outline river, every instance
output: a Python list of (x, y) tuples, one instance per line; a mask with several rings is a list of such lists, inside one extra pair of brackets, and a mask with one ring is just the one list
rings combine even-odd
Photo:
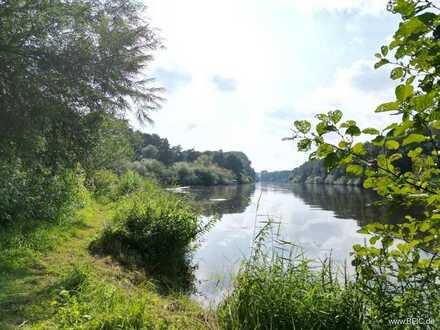
[(365, 236), (356, 232), (363, 226), (371, 222), (397, 222), (401, 215), (391, 212), (373, 203), (379, 199), (373, 192), (354, 187), (323, 185), (296, 185), (259, 183), (254, 185), (221, 186), (207, 187), (191, 187), (185, 190), (189, 195), (203, 210), (203, 220), (207, 221), (215, 215), (219, 218), (211, 229), (201, 237), (199, 244), (193, 255), (197, 292), (193, 297), (204, 305), (217, 304), (231, 286), (232, 280), (244, 258), (249, 256), (254, 235), (269, 217), (274, 221), (280, 222), (281, 238), (301, 246), (307, 257), (322, 259), (331, 254), (336, 263), (341, 264), (350, 259), (350, 252), (353, 244), (364, 242)]

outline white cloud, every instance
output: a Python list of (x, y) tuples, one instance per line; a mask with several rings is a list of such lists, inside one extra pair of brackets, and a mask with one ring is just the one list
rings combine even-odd
[[(387, 86), (383, 86), (384, 90), (368, 89), (364, 86), (374, 87), (375, 72), (366, 68), (372, 63), (344, 58), (347, 49), (360, 48), (369, 41), (354, 37), (351, 44), (312, 15), (305, 17), (298, 14), (298, 10), (355, 10), (366, 12), (369, 4), (379, 9), (379, 2), (384, 6), (384, 1), (358, 1), (227, 0), (149, 0), (147, 12), (154, 26), (160, 29), (166, 48), (158, 53), (151, 70), (185, 73), (188, 78), (170, 93), (162, 110), (152, 115), (156, 126), (145, 130), (168, 138), (172, 144), (180, 144), (185, 148), (195, 148), (199, 150), (242, 150), (249, 156), (257, 170), (290, 169), (307, 159), (305, 155), (296, 153), (294, 144), (280, 140), (289, 134), (289, 128), (293, 120), (312, 116), (316, 113), (340, 108), (363, 124), (367, 122), (374, 126), (379, 124), (371, 114), (376, 105), (388, 98), (389, 91)], [(235, 86), (226, 93), (218, 89), (212, 81), (215, 76), (232, 78)], [(356, 19), (348, 19), (339, 23), (356, 34), (358, 28)], [(287, 7), (279, 1), (295, 5)]]
[(374, 111), (378, 105), (386, 101), (393, 99), (394, 88), (392, 83), (383, 83), (388, 81), (386, 76), (387, 72), (381, 72), (373, 69), (374, 62), (367, 60), (357, 60), (349, 66), (339, 68), (331, 83), (312, 90), (301, 98), (292, 103), (291, 107), (296, 110), (292, 113), (293, 120), (296, 113), (300, 113), (304, 114), (303, 119), (308, 119), (316, 123), (315, 114), (337, 109), (343, 110), (344, 115), (343, 120), (351, 119), (356, 121), (361, 128), (374, 127), (379, 129), (384, 127), (390, 123), (390, 115), (374, 113)]
[(279, 0), (286, 4), (291, 5), (298, 9), (303, 13), (310, 13), (323, 10), (332, 11), (355, 11), (364, 14), (370, 14), (377, 15), (385, 12), (388, 0)]

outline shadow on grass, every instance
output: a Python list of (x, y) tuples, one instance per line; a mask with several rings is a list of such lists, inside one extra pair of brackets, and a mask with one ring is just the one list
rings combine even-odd
[(159, 293), (167, 295), (173, 293), (182, 293), (186, 294), (195, 292), (195, 277), (194, 272), (196, 267), (191, 264), (191, 251), (175, 251), (173, 255), (152, 256), (147, 253), (140, 253), (136, 246), (122, 237), (114, 233), (105, 232), (89, 245), (89, 251), (96, 256), (110, 256), (112, 260), (117, 262), (126, 269), (132, 271), (142, 271), (148, 279), (153, 281), (156, 286)]
[(1, 227), (0, 238), (0, 328), (12, 329), (19, 325), (32, 319), (41, 317), (49, 311), (48, 304), (38, 304), (42, 300), (48, 300), (51, 292), (58, 284), (50, 285), (50, 277), (45, 266), (41, 262), (41, 258), (47, 252), (55, 248), (58, 242), (78, 230), (88, 227), (81, 219), (71, 218), (54, 223), (47, 221), (29, 221)]

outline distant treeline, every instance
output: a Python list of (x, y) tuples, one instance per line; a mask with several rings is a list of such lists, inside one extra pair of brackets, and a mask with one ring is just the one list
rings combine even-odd
[[(362, 185), (364, 178), (363, 176), (352, 176), (346, 173), (346, 167), (343, 166), (328, 172), (324, 164), (324, 160), (311, 160), (306, 162), (292, 171), (290, 176), (290, 180), (295, 183), (329, 184), (344, 185)], [(371, 143), (365, 143), (364, 148), (369, 156), (369, 162), (375, 162), (378, 155), (383, 152), (383, 147), (376, 146)], [(411, 159), (406, 156), (399, 157), (391, 163), (402, 171), (406, 171), (410, 170), (412, 166)], [(436, 147), (427, 142), (420, 145), (421, 153), (427, 155), (431, 154)], [(400, 146), (399, 151), (404, 155), (407, 151), (407, 147)], [(401, 142), (398, 138), (395, 140)]]
[(294, 169), (291, 173), (290, 180), (294, 183), (326, 184), (347, 185), (362, 185), (362, 178), (347, 175), (344, 168), (338, 168), (334, 170), (329, 171), (325, 168), (323, 160), (311, 160), (306, 162), (300, 166)]
[(249, 183), (255, 181), (256, 175), (247, 156), (242, 152), (234, 151), (230, 152), (216, 151), (207, 151), (201, 152), (193, 149), (185, 150), (179, 145), (172, 147), (166, 138), (162, 138), (156, 134), (149, 134), (138, 132), (131, 132), (130, 137), (130, 143), (134, 151), (134, 160), (131, 164), (130, 167), (141, 175), (154, 178), (163, 183), (168, 184), (195, 185), (224, 185), (238, 183)]
[[(351, 185), (358, 186), (363, 184), (363, 176), (353, 176), (346, 173), (346, 167), (342, 166), (332, 170), (327, 170), (323, 159), (319, 160), (310, 160), (293, 170), (291, 174), (291, 181), (294, 183), (326, 184), (345, 185)], [(365, 151), (373, 158), (380, 152), (380, 148), (370, 143), (365, 143), (364, 146)]]
[(292, 171), (288, 170), (283, 170), (285, 171), (271, 171), (273, 172), (266, 171), (262, 171), (259, 175), (259, 180), (262, 182), (274, 182), (287, 183), (291, 179)]
[(325, 167), (323, 160), (310, 160), (291, 171), (288, 170), (284, 171), (273, 171), (275, 172), (262, 171), (259, 176), (259, 180), (262, 182), (269, 182), (286, 183), (290, 182), (295, 183), (322, 184), (351, 185), (361, 185), (362, 178), (349, 176), (345, 172), (345, 168), (340, 168), (328, 172)]
[[(336, 169), (328, 171), (324, 164), (324, 160), (309, 160), (291, 171), (273, 171), (275, 172), (262, 171), (259, 176), (260, 181), (265, 182), (287, 182), (298, 183), (321, 184), (349, 185), (353, 185), (357, 186), (362, 184), (363, 180), (362, 176), (359, 177), (348, 175), (345, 167), (340, 167)], [(380, 150), (371, 143), (366, 143), (364, 147), (370, 155), (376, 155)]]

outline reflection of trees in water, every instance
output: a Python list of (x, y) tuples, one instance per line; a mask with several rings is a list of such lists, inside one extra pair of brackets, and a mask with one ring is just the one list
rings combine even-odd
[(343, 218), (351, 218), (357, 220), (360, 226), (375, 222), (390, 223), (395, 223), (403, 221), (405, 214), (408, 214), (408, 210), (399, 209), (382, 206), (376, 203), (379, 199), (378, 195), (371, 191), (352, 186), (326, 185), (318, 185), (292, 184), (291, 189), (295, 196), (303, 200), (307, 205), (316, 206), (325, 210), (329, 210), (334, 212), (336, 217)]
[(214, 215), (219, 215), (237, 213), (243, 213), (251, 201), (251, 197), (255, 191), (255, 184), (243, 184), (241, 185), (216, 186), (204, 187), (192, 187), (190, 190), (190, 197), (202, 210), (203, 215), (209, 216)]

